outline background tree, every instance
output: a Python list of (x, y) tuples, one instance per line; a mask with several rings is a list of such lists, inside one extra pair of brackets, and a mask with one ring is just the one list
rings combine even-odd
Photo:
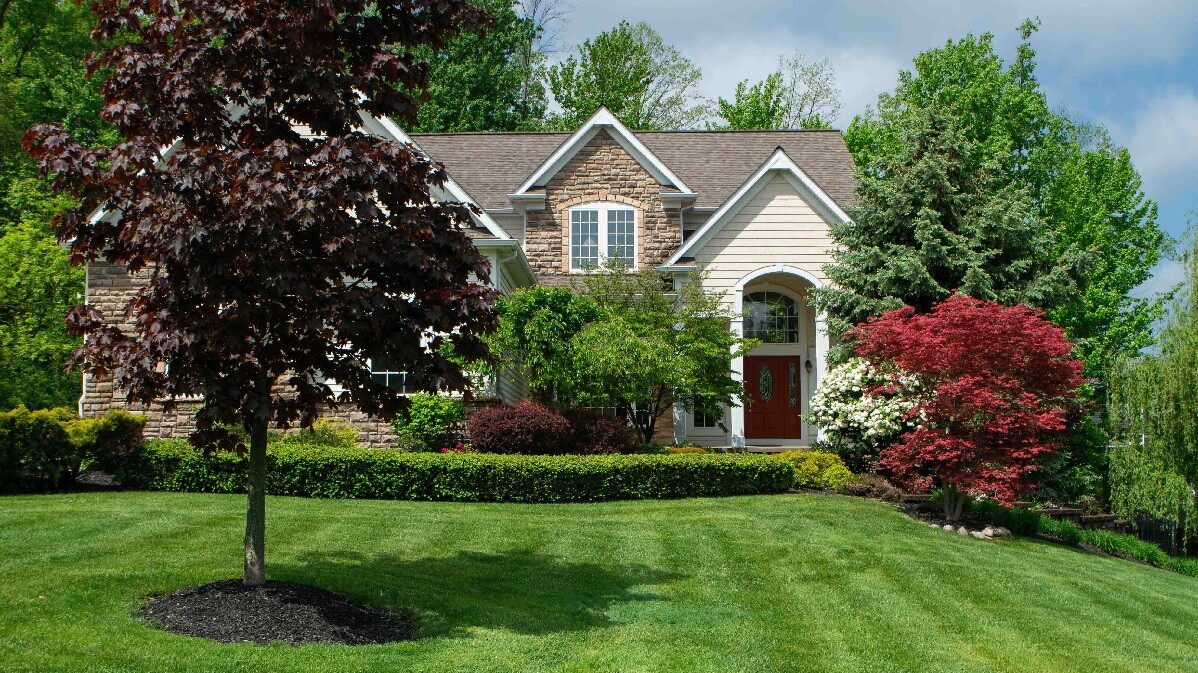
[(559, 51), (562, 33), (569, 22), (573, 6), (568, 0), (519, 0), (515, 5), (517, 13), (524, 22), (537, 28), (536, 32), (528, 35), (518, 54), (520, 68), (525, 78), (521, 86), (521, 98), (526, 101), (545, 94), (545, 75), (548, 58)]
[(902, 126), (898, 154), (881, 156), (859, 171), (859, 203), (853, 212), (854, 222), (833, 224), (831, 232), (839, 247), (825, 271), (833, 284), (815, 291), (815, 305), (829, 313), (829, 330), (838, 336), (870, 317), (907, 305), (922, 313), (956, 292), (1005, 304), (1025, 303), (1041, 307), (1053, 306), (1073, 289), (1068, 266), (1056, 257), (1053, 233), (1036, 214), (1026, 188), (1005, 180), (994, 159), (981, 159), (953, 116), (934, 106), (912, 112)]
[[(444, 172), (407, 146), (363, 133), (360, 114), (390, 115), (415, 124), (417, 102), (408, 92), (423, 88), (428, 72), (410, 53), (423, 46), (439, 47), (458, 29), (480, 26), (486, 15), (462, 1), (374, 5), (358, 0), (307, 0), (303, 2), (104, 0), (96, 4), (98, 42), (129, 29), (135, 39), (103, 51), (90, 65), (113, 71), (103, 84), (103, 119), (115, 125), (124, 141), (112, 148), (88, 148), (58, 124), (35, 126), (24, 143), (57, 188), (75, 195), (80, 202), (57, 219), (57, 232), (77, 264), (102, 258), (150, 277), (127, 305), (133, 331), (121, 332), (93, 306), (77, 307), (69, 316), (74, 329), (86, 335), (85, 368), (99, 376), (110, 376), (134, 403), (175, 402), (182, 397), (203, 396), (192, 440), (201, 445), (233, 443), (221, 424), (241, 426), (250, 434), (244, 582), (263, 585), (267, 427), (309, 424), (330, 402), (350, 402), (369, 414), (392, 416), (406, 405), (404, 396), (371, 378), (368, 358), (406, 363), (408, 387), (421, 391), (464, 387), (467, 377), (439, 348), (449, 342), (458, 356), (470, 361), (487, 355), (480, 334), (493, 326), (492, 291), (468, 280), (471, 273), (484, 278), (490, 270), (460, 228), (470, 215), (463, 204), (432, 202), (428, 185), (444, 181)], [(88, 215), (101, 206), (111, 215), (94, 224)], [(301, 136), (292, 124), (309, 127), (316, 137)], [(327, 380), (334, 380), (346, 391), (336, 398)]]
[(23, 404), (30, 407), (74, 406), (80, 391), (80, 375), (65, 371), (72, 352), (81, 342), (67, 333), (63, 321), (67, 308), (75, 304), (83, 291), (83, 272), (67, 264), (67, 253), (58, 246), (49, 226), (54, 216), (74, 203), (70, 198), (52, 192), (37, 175), (36, 165), (21, 147), (21, 137), (32, 123), (59, 122), (83, 143), (93, 146), (112, 143), (116, 137), (98, 116), (103, 103), (98, 80), (87, 79), (84, 58), (94, 47), (88, 36), (94, 21), (89, 4), (48, 0), (14, 0), (0, 3), (0, 406)]
[(430, 63), (428, 98), (420, 107), (416, 131), (424, 132), (536, 130), (542, 126), (547, 106), (546, 92), (539, 76), (540, 60), (532, 50), (544, 28), (532, 18), (523, 17), (509, 0), (471, 0), (474, 5), (487, 11), (494, 19), (484, 31), (463, 30), (449, 40), (442, 49), (422, 48), (416, 54)]
[(715, 129), (740, 130), (768, 130), (784, 128), (784, 120), (787, 114), (786, 91), (781, 72), (774, 72), (761, 81), (751, 85), (748, 80), (743, 80), (737, 84), (732, 102), (722, 97), (717, 99), (714, 111), (722, 122), (709, 122), (707, 127)]
[(953, 119), (970, 146), (962, 161), (971, 166), (996, 164), (998, 183), (1025, 189), (1033, 210), (1055, 234), (1053, 254), (1080, 262), (1075, 269), (1077, 291), (1049, 311), (1049, 318), (1064, 327), (1086, 362), (1088, 377), (1103, 378), (1113, 357), (1134, 354), (1151, 340), (1151, 324), (1162, 314), (1165, 297), (1133, 297), (1130, 292), (1148, 279), (1166, 247), (1166, 237), (1157, 224), (1156, 204), (1143, 196), (1139, 177), (1126, 151), (1112, 144), (1104, 129), (1074, 123), (1060, 114), (1053, 113), (1035, 75), (1035, 52), (1029, 40), (1039, 24), (1027, 20), (1019, 28), (1022, 41), (1008, 66), (993, 48), (993, 34), (971, 35), (916, 55), (913, 70), (901, 72), (896, 90), (881, 95), (875, 107), (852, 120), (845, 138), (858, 166), (866, 170), (904, 154), (904, 138), (927, 110), (934, 108)]
[[(1117, 447), (1116, 462), (1122, 470), (1111, 476), (1116, 477), (1116, 502), (1129, 514), (1145, 513), (1177, 521), (1180, 514), (1195, 507), (1194, 493), (1198, 483), (1198, 365), (1198, 273), (1198, 249), (1195, 245), (1195, 230), (1193, 225), (1187, 235), (1187, 244), (1181, 256), (1186, 275), (1180, 291), (1171, 303), (1159, 337), (1158, 352), (1140, 357), (1119, 359), (1110, 377), (1110, 433)], [(1178, 489), (1176, 482), (1179, 477), (1187, 487)], [(1189, 503), (1178, 496), (1189, 496)]]
[(987, 496), (1008, 505), (1035, 486), (1029, 478), (1044, 458), (1055, 450), (1082, 381), (1082, 363), (1071, 356), (1073, 345), (1060, 329), (1026, 306), (1005, 307), (995, 303), (954, 295), (922, 314), (909, 307), (889, 312), (853, 329), (856, 353), (880, 367), (894, 367), (919, 379), (921, 395), (911, 414), (919, 424), (882, 452), (878, 465), (901, 483), (917, 487), (942, 486), (945, 512), (950, 522), (959, 518), (967, 497)]
[(563, 110), (550, 121), (555, 128), (574, 130), (602, 106), (608, 107), (625, 125), (637, 130), (694, 128), (706, 116), (707, 110), (696, 90), (702, 72), (674, 47), (668, 44), (646, 23), (631, 24), (624, 21), (614, 28), (586, 41), (577, 48), (577, 53), (548, 69), (547, 77), (554, 99)]
[(27, 222), (7, 231), (0, 239), (0, 408), (10, 408), (21, 405), (34, 409), (73, 405), (81, 390), (80, 374), (66, 372), (67, 365), (80, 341), (68, 333), (64, 319), (68, 310), (79, 302), (83, 285), (83, 271), (68, 264), (67, 256), (52, 237), (47, 237), (41, 222)]
[(757, 343), (739, 338), (727, 328), (730, 313), (722, 306), (720, 298), (702, 290), (702, 273), (693, 274), (676, 294), (665, 279), (650, 268), (632, 274), (615, 265), (581, 278), (579, 290), (601, 308), (604, 317), (581, 330), (571, 341), (576, 363), (571, 394), (576, 401), (593, 406), (611, 406), (632, 420), (647, 442), (652, 441), (657, 422), (677, 404), (690, 411), (737, 405), (743, 393), (742, 384), (731, 377), (731, 360)]
[(724, 123), (709, 123), (709, 128), (754, 130), (830, 128), (830, 122), (838, 116), (842, 108), (835, 82), (835, 73), (829, 60), (809, 61), (801, 52), (794, 52), (791, 56), (779, 58), (779, 69), (751, 87), (748, 80), (738, 83), (733, 102), (720, 97), (715, 103), (715, 112)]

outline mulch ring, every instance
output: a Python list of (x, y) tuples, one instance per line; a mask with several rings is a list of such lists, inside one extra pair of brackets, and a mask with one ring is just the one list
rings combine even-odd
[(169, 595), (150, 597), (136, 616), (172, 633), (199, 637), (223, 643), (251, 642), (256, 643), (284, 642), (291, 645), (320, 644), (366, 645), (412, 640), (417, 637), (417, 625), (413, 614), (394, 613), (364, 605), (323, 589), (291, 582), (269, 581), (262, 587), (247, 587), (239, 580), (224, 580), (181, 590)]

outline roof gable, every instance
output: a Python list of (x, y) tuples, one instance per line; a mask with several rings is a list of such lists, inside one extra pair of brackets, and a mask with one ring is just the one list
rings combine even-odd
[(652, 152), (605, 107), (601, 107), (591, 118), (572, 134), (512, 193), (516, 196), (526, 194), (531, 190), (542, 187), (599, 133), (605, 131), (631, 156), (662, 185), (672, 186), (681, 192), (690, 193), (690, 189), (673, 171)]
[(838, 221), (846, 222), (851, 219), (847, 213), (779, 147), (752, 176), (742, 184), (707, 221), (701, 228), (697, 231), (665, 262), (664, 266), (673, 266), (685, 257), (691, 257), (706, 244), (767, 184), (777, 175), (784, 177), (799, 194), (820, 216), (830, 223)]

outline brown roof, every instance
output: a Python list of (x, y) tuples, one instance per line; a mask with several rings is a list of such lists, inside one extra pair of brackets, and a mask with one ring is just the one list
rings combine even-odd
[[(695, 206), (715, 208), (723, 204), (779, 147), (840, 205), (846, 208), (854, 204), (855, 183), (852, 160), (840, 132), (827, 130), (800, 130), (796, 131), (643, 131), (635, 133), (641, 142), (698, 195)], [(434, 159), (444, 164), (450, 175), (483, 207), (489, 209), (511, 208), (509, 194), (514, 193), (571, 134), (555, 132), (484, 132), (475, 133), (413, 134), (412, 139)]]

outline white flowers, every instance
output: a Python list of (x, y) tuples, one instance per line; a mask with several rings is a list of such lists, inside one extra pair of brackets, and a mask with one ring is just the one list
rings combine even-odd
[(863, 359), (854, 358), (833, 369), (814, 392), (811, 402), (811, 411), (814, 422), (823, 430), (830, 443), (843, 451), (855, 454), (874, 454), (904, 431), (914, 427), (915, 423), (906, 416), (916, 406), (919, 383), (914, 376), (898, 371), (888, 372), (879, 370)]

